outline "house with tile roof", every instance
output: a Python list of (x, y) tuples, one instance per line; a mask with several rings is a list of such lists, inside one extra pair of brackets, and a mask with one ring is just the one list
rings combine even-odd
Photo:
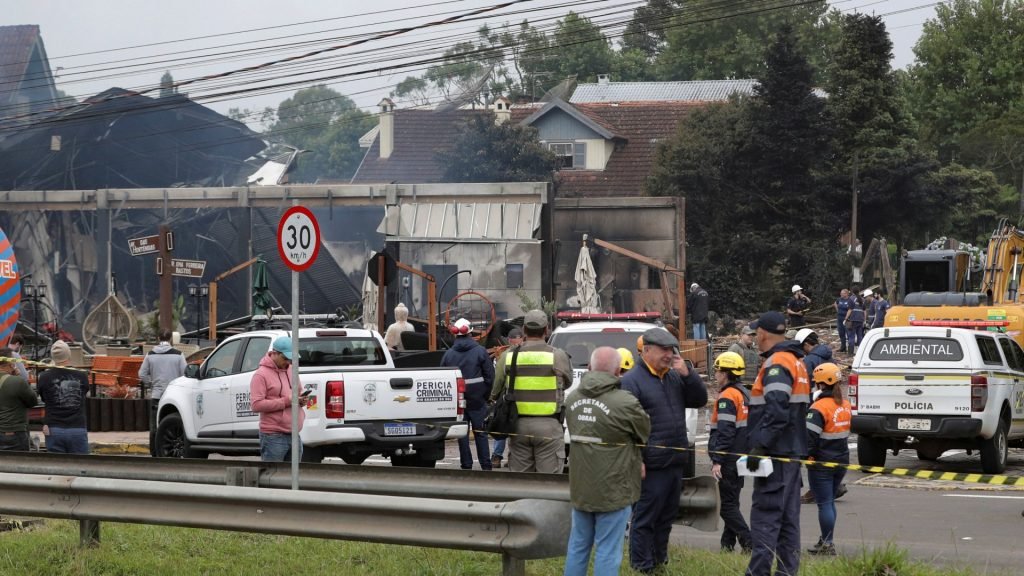
[[(0, 26), (0, 124), (18, 123), (18, 120), (4, 122), (4, 118), (11, 118), (54, 108), (57, 98), (57, 93), (39, 27), (35, 25), (15, 25), (13, 26)], [(26, 123), (28, 119), (22, 119), (19, 123)]]

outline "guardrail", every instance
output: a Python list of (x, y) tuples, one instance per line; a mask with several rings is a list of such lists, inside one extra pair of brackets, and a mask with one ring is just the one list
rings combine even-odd
[[(534, 499), (569, 502), (568, 475), (431, 469), (320, 464), (300, 464), (299, 489), (306, 490), (445, 499), (466, 499), (495, 502)], [(233, 460), (169, 459), (122, 456), (87, 456), (18, 452), (0, 452), (0, 472), (63, 475), (72, 472), (77, 476), (208, 484), (222, 484), (274, 488), (290, 488), (291, 470), (288, 463)], [(675, 523), (713, 532), (718, 530), (719, 495), (716, 482), (710, 476), (687, 479), (680, 500), (680, 512)]]
[(564, 555), (569, 533), (571, 513), (570, 504), (530, 499), (511, 502), (479, 502), (456, 500), (207, 485), (201, 491), (182, 483), (50, 475), (0, 473), (0, 512), (83, 521), (82, 536), (85, 544), (99, 541), (99, 521), (165, 525), (444, 548), (499, 553), (516, 560), (537, 559)]

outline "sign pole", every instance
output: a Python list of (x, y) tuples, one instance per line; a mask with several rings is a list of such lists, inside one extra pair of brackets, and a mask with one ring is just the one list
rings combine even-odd
[(299, 389), (301, 385), (299, 377), (299, 272), (292, 270), (292, 303), (291, 307), (292, 321), (291, 331), (292, 347), (292, 365), (291, 432), (291, 490), (298, 490), (299, 460), (300, 439), (299, 434)]
[(159, 228), (160, 277), (159, 288), (159, 330), (173, 330), (172, 303), (173, 293), (171, 258), (170, 254), (173, 248), (171, 241), (171, 234), (169, 226), (162, 224)]

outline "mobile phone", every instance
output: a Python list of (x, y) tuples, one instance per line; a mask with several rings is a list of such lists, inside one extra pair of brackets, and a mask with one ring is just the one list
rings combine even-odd
[(306, 397), (310, 395), (313, 391), (313, 390), (314, 389), (310, 388), (305, 390), (300, 394), (300, 397)]

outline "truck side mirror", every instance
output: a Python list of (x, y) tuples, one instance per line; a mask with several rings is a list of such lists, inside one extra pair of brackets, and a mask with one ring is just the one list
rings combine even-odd
[(185, 371), (184, 376), (189, 378), (198, 379), (200, 378), (200, 364), (188, 364)]

